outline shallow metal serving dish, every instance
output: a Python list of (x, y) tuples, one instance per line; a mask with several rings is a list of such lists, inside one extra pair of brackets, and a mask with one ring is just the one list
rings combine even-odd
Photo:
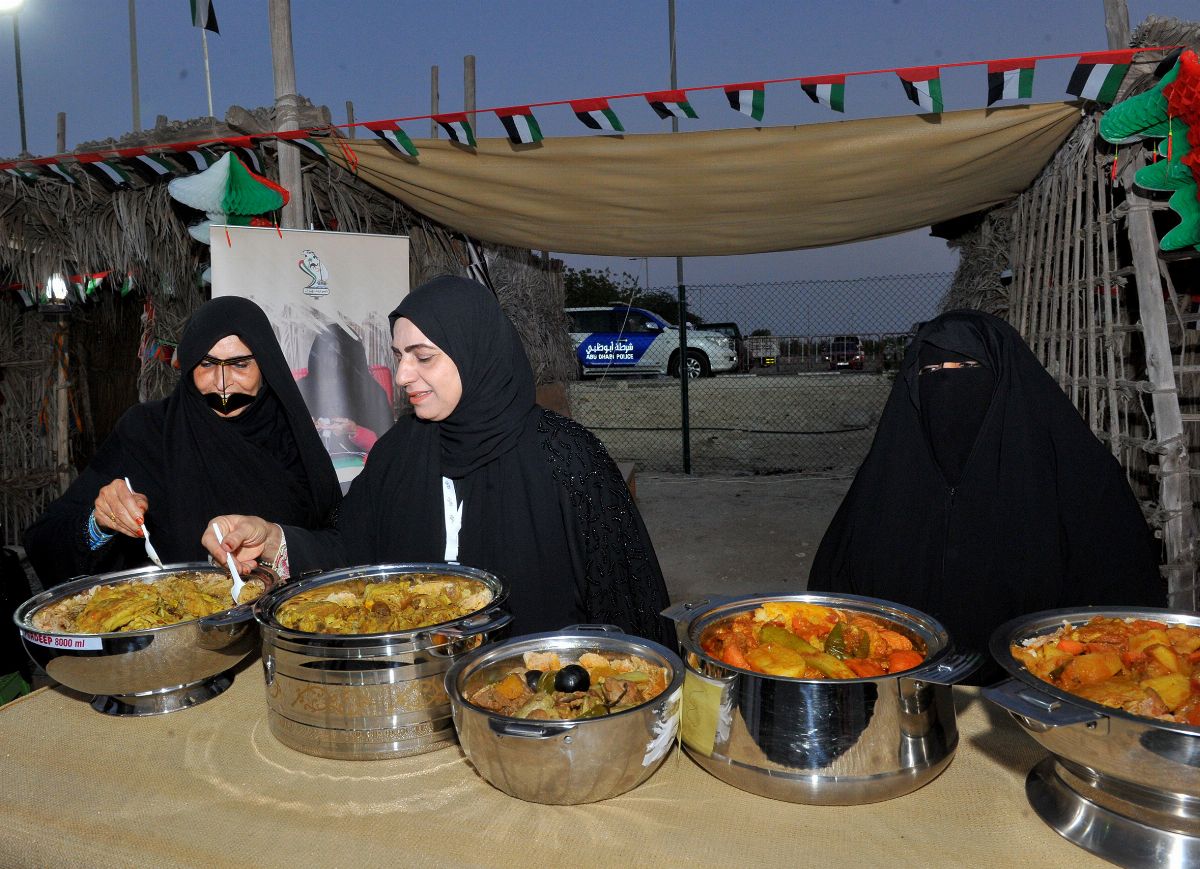
[[(677, 738), (684, 666), (677, 655), (655, 642), (624, 634), (612, 626), (580, 625), (553, 632), (527, 635), (478, 650), (454, 664), (445, 680), (461, 747), (482, 777), (502, 791), (529, 802), (562, 805), (589, 803), (619, 795), (641, 784), (658, 769)], [(471, 704), (465, 699), (498, 675), (521, 663), (526, 652), (556, 652), (563, 664), (576, 662), (585, 651), (610, 656), (636, 656), (668, 670), (668, 687), (655, 698), (635, 708), (593, 718), (570, 720), (530, 720), (501, 715)]]
[(1085, 700), (1037, 678), (1012, 656), (1010, 646), (1052, 633), (1065, 624), (1081, 625), (1095, 616), (1150, 620), (1200, 627), (1200, 614), (1167, 609), (1098, 607), (1044, 611), (1012, 620), (997, 629), (990, 640), (990, 652), (1012, 678), (983, 690), (985, 697), (1010, 712), (1027, 733), (1051, 753), (1029, 773), (1025, 789), (1031, 805), (1043, 820), (1072, 843), (1123, 866), (1200, 866), (1200, 728), (1139, 716)]
[[(704, 769), (735, 787), (767, 797), (806, 804), (851, 805), (885, 800), (911, 792), (935, 778), (951, 761), (959, 741), (951, 685), (973, 673), (981, 661), (976, 653), (956, 653), (943, 626), (925, 613), (879, 599), (848, 595), (809, 593), (786, 595), (752, 595), (734, 598), (710, 597), (673, 606), (663, 614), (675, 621), (686, 668), (682, 738), (685, 750)], [(902, 673), (874, 678), (812, 680), (768, 675), (733, 667), (706, 654), (700, 645), (706, 630), (718, 623), (773, 601), (805, 602), (884, 618), (926, 651), (925, 663)]]
[[(256, 603), (253, 614), (260, 624), (270, 732), (285, 745), (308, 754), (339, 759), (374, 759), (418, 754), (451, 745), (455, 738), (443, 677), (455, 660), (497, 637), (513, 618), (503, 609), (508, 593), (507, 582), (489, 572), (459, 565), (431, 563), (406, 563), (346, 568), (279, 587)], [(378, 582), (424, 572), (481, 582), (493, 592), (491, 602), (480, 611), (449, 622), (402, 632), (366, 634), (327, 634), (303, 632), (281, 626), (275, 615), (283, 604), (303, 591), (352, 579)]]
[(174, 573), (195, 572), (229, 577), (224, 570), (205, 562), (185, 562), (91, 576), (69, 581), (38, 594), (19, 606), (13, 615), (29, 656), (54, 679), (70, 689), (93, 695), (92, 707), (107, 714), (137, 716), (171, 712), (193, 706), (221, 693), (233, 683), (230, 671), (256, 647), (257, 630), (249, 603), (210, 616), (151, 629), (93, 634), (46, 631), (35, 627), (32, 618), (41, 609), (95, 586), (134, 581), (152, 582)]

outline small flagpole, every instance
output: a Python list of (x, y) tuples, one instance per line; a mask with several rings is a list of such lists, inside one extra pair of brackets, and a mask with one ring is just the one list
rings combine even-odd
[(208, 115), (210, 118), (214, 117), (210, 67), (206, 33), (206, 28), (201, 28), (202, 43), (203, 51), (206, 87), (207, 91)]

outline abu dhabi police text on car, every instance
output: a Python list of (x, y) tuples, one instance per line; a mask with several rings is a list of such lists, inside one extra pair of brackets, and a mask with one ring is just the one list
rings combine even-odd
[[(581, 375), (633, 373), (665, 373), (677, 377), (680, 371), (679, 330), (650, 311), (620, 304), (610, 306), (569, 308), (567, 312), (571, 319), (571, 333)], [(703, 331), (703, 327), (688, 329), (686, 370), (690, 379), (734, 369), (737, 363), (734, 341), (722, 333)]]

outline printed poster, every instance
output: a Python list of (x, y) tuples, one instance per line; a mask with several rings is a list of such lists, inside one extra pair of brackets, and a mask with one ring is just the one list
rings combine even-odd
[(362, 468), (369, 450), (393, 423), (393, 372), (387, 316), (409, 291), (409, 241), (407, 237), (339, 232), (214, 225), (211, 234), (212, 296), (236, 295), (254, 300), (269, 316), (286, 358), (333, 463), (344, 491)]

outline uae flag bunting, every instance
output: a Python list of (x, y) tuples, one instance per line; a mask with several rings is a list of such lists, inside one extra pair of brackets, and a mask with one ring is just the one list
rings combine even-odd
[(183, 145), (181, 146), (172, 146), (172, 157), (188, 172), (201, 172), (211, 167), (218, 159), (215, 153), (208, 148)]
[(687, 99), (686, 90), (670, 90), (669, 91), (653, 92), (644, 95), (650, 106), (661, 119), (676, 118), (698, 118), (697, 114)]
[(44, 175), (73, 185), (78, 183), (76, 178), (60, 164), (56, 162), (51, 162), (40, 165), (40, 169)]
[(34, 301), (28, 290), (21, 288), (17, 291), (25, 308), (32, 308), (34, 305)]
[(398, 152), (409, 157), (416, 157), (420, 153), (409, 136), (396, 124), (392, 122), (372, 122), (364, 124), (366, 128), (371, 131), (388, 145)]
[(1036, 62), (1034, 58), (1023, 58), (998, 61), (989, 61), (988, 66), (988, 86), (987, 105), (989, 106), (1002, 99), (1012, 100), (1032, 98), (1033, 77)]
[(814, 103), (825, 103), (832, 111), (844, 112), (845, 75), (832, 75), (831, 76), (809, 77), (801, 79), (800, 84), (801, 88)]
[(538, 123), (531, 110), (528, 106), (515, 106), (504, 108), (496, 109), (495, 113), (503, 126), (510, 142), (514, 144), (532, 144), (542, 141), (544, 137)]
[(1080, 57), (1067, 86), (1067, 92), (1081, 98), (1107, 104), (1113, 104), (1121, 83), (1129, 67), (1130, 54), (1127, 50), (1118, 52), (1096, 53)]
[(82, 169), (108, 189), (114, 190), (131, 188), (130, 175), (114, 160), (105, 160), (96, 154), (86, 155), (81, 154), (77, 158)]
[(122, 159), (124, 165), (151, 183), (173, 177), (177, 174), (177, 170), (161, 156), (150, 154), (138, 149), (127, 149), (116, 152)]
[(316, 139), (309, 136), (306, 130), (276, 133), (276, 139), (288, 142), (313, 156), (328, 161), (328, 155), (324, 145)]
[(231, 147), (242, 161), (251, 169), (258, 174), (262, 174), (262, 166), (252, 136), (243, 136), (226, 139), (224, 143)]
[(127, 274), (119, 289), (119, 292), (122, 297), (126, 296), (133, 290), (135, 282), (132, 274)]
[(27, 182), (32, 183), (37, 179), (39, 173), (20, 167), (13, 167), (5, 169), (6, 173), (14, 177)]
[(219, 34), (218, 22), (211, 0), (190, 0), (192, 19), (193, 26), (202, 28)]
[(896, 70), (908, 98), (926, 112), (939, 113), (943, 112), (943, 105), (940, 75), (940, 68), (935, 66), (900, 69)]
[(432, 119), (441, 127), (454, 142), (471, 147), (476, 147), (476, 142), (473, 131), (465, 113), (453, 113), (449, 114), (432, 115)]
[(765, 108), (765, 84), (761, 82), (755, 83), (745, 83), (725, 86), (725, 93), (731, 107), (736, 111), (746, 115), (757, 121), (762, 121)]
[(616, 114), (610, 107), (607, 99), (601, 98), (570, 101), (571, 108), (582, 123), (591, 129), (616, 132), (624, 132), (624, 128)]

